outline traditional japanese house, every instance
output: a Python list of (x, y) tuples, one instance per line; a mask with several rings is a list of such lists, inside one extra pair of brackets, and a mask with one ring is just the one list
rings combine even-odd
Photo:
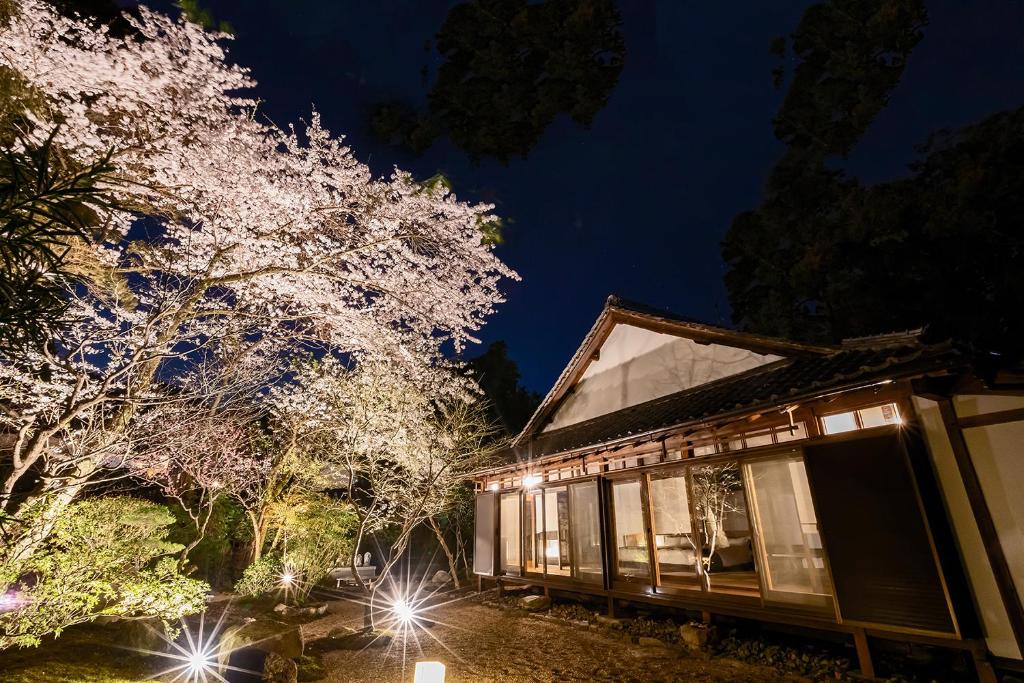
[(953, 344), (925, 344), (915, 332), (857, 339), (835, 346), (814, 346), (714, 327), (611, 297), (573, 357), (500, 464), (476, 473), (475, 571), (483, 582), (522, 583), (605, 596), (613, 614), (617, 601), (651, 602), (698, 612), (707, 620), (722, 615), (848, 633), (854, 641), (863, 673), (873, 675), (869, 639), (894, 639), (964, 649), (973, 653), (980, 679), (995, 680), (992, 664), (1019, 668), (1024, 642), (1024, 390), (1024, 376), (984, 368)]

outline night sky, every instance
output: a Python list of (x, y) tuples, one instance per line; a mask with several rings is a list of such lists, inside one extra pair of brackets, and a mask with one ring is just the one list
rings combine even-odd
[[(498, 254), (524, 277), (506, 288), (508, 300), (482, 331), (483, 342), (505, 339), (528, 388), (545, 393), (582, 338), (610, 292), (717, 324), (730, 324), (718, 246), (734, 215), (757, 204), (763, 183), (783, 148), (772, 136), (771, 121), (786, 91), (772, 88), (770, 72), (775, 63), (768, 50), (772, 38), (793, 32), (808, 2), (703, 2), (621, 0), (627, 55), (620, 82), (589, 130), (564, 119), (553, 124), (526, 161), (470, 163), (465, 154), (442, 140), (419, 160), (375, 141), (368, 130), (368, 108), (380, 100), (397, 98), (422, 103), (432, 81), (422, 82), (421, 67), (428, 64), (431, 80), (440, 58), (426, 48), (455, 2), (440, 0), (205, 0), (200, 4), (234, 25), (236, 36), (228, 57), (253, 71), (266, 114), (281, 126), (308, 114), (314, 104), (331, 130), (346, 135), (358, 158), (383, 175), (396, 164), (424, 178), (443, 170), (462, 199), (493, 202), (502, 216), (511, 220)], [(1024, 97), (1024, 1), (929, 1), (930, 22), (887, 109), (880, 115), (849, 159), (836, 161), (868, 182), (899, 177), (931, 130), (971, 123), (990, 113), (1022, 104)], [(170, 3), (153, 3), (165, 11)]]

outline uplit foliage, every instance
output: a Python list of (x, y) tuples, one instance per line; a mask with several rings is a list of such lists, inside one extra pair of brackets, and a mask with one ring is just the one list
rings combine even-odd
[(272, 507), (271, 522), (273, 533), (282, 538), (282, 560), (285, 567), (301, 579), (296, 588), (300, 595), (306, 595), (310, 588), (327, 576), (331, 569), (348, 563), (354, 551), (354, 540), (358, 524), (357, 516), (350, 504), (335, 500), (324, 494), (307, 494), (289, 497)]
[(165, 540), (174, 518), (164, 506), (128, 497), (108, 497), (87, 500), (70, 505), (57, 521), (48, 540), (28, 561), (0, 563), (0, 583), (10, 586), (0, 609), (0, 647), (38, 645), (43, 635), (56, 635), (69, 626), (93, 620), (102, 615), (159, 617), (169, 622), (203, 609), (206, 584), (180, 574), (173, 556), (182, 547)]
[(276, 555), (266, 555), (252, 562), (244, 571), (242, 577), (235, 586), (235, 592), (242, 596), (249, 597), (258, 597), (272, 592), (275, 588), (279, 588), (280, 579), (284, 566), (281, 556)]
[[(395, 363), (413, 378), (431, 375), (444, 345), (462, 348), (501, 298), (497, 285), (502, 278), (516, 276), (495, 257), (480, 228), (490, 223), (490, 206), (461, 203), (443, 186), (425, 187), (402, 171), (378, 179), (311, 115), (309, 123), (283, 131), (255, 117), (256, 101), (238, 93), (254, 85), (245, 70), (226, 64), (221, 35), (139, 8), (127, 40), (86, 23), (58, 16), (47, 3), (25, 0), (9, 24), (0, 29), (0, 56), (47, 105), (26, 112), (28, 140), (40, 144), (60, 120), (54, 143), (66, 157), (85, 165), (109, 157), (111, 180), (100, 187), (117, 198), (98, 217), (106, 227), (104, 238), (82, 248), (83, 273), (65, 289), (70, 324), (18, 358), (0, 358), (0, 424), (15, 436), (0, 493), (0, 507), (17, 518), (23, 506), (42, 506), (33, 527), (23, 527), (5, 551), (10, 557), (29, 557), (44, 541), (64, 507), (88, 485), (121, 472), (136, 457), (141, 416), (170, 401), (218, 409), (225, 400), (254, 399), (287, 370), (289, 356), (312, 347)], [(14, 494), (31, 483), (39, 494), (25, 498)]]
[(388, 573), (407, 548), (412, 531), (427, 520), (450, 509), (467, 472), (483, 465), (496, 447), (493, 428), (480, 401), (473, 401), (467, 385), (462, 392), (453, 391), (454, 376), (443, 368), (435, 368), (428, 384), (421, 375), (416, 382), (396, 363), (364, 362), (349, 370), (331, 359), (305, 367), (295, 381), (299, 388), (275, 395), (277, 420), (297, 434), (297, 444), (317, 471), (334, 477), (333, 488), (342, 488), (356, 518), (354, 548), (359, 549), (370, 534), (386, 531), (391, 538), (390, 550), (382, 559), (377, 577), (367, 585), (355, 572), (354, 558), (350, 558), (351, 578), (368, 591), (388, 579)]

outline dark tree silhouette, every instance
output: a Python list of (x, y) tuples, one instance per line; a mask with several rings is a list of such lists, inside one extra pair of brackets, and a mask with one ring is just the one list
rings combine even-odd
[(468, 362), (469, 368), (482, 389), (488, 402), (488, 408), (492, 422), (500, 425), (507, 436), (513, 436), (523, 428), (541, 401), (541, 396), (524, 388), (520, 383), (520, 375), (516, 363), (508, 357), (507, 344), (503, 341), (497, 341), (492, 343), (484, 353)]
[(430, 147), (437, 138), (446, 136), (475, 160), (491, 156), (505, 163), (512, 157), (525, 156), (559, 114), (564, 114), (585, 127), (604, 106), (618, 79), (624, 62), (625, 44), (620, 30), (621, 18), (612, 0), (473, 0), (452, 7), (435, 41), (444, 60), (428, 98), (428, 112), (418, 112), (402, 102), (387, 102), (376, 107), (370, 124), (381, 139), (404, 145), (418, 154)]
[(1024, 320), (1019, 314), (1024, 300), (1024, 231), (1020, 230), (1024, 206), (1024, 108), (1000, 113), (960, 130), (937, 133), (921, 147), (908, 179), (865, 186), (826, 162), (849, 152), (887, 102), (926, 20), (921, 3), (913, 0), (872, 3), (843, 0), (816, 5), (806, 12), (792, 41), (799, 61), (776, 124), (776, 135), (789, 149), (771, 173), (761, 206), (736, 217), (723, 243), (723, 256), (729, 267), (726, 283), (736, 322), (748, 329), (800, 339), (834, 341), (845, 337), (926, 326), (934, 337), (955, 337), (993, 350), (1020, 350)]

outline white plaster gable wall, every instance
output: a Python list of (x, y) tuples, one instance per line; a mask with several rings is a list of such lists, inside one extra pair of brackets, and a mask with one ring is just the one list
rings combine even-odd
[(694, 341), (625, 324), (617, 324), (601, 347), (598, 360), (591, 362), (571, 393), (543, 431), (556, 429), (741, 372), (778, 360), (780, 356), (756, 353), (748, 350), (716, 344), (699, 344)]

